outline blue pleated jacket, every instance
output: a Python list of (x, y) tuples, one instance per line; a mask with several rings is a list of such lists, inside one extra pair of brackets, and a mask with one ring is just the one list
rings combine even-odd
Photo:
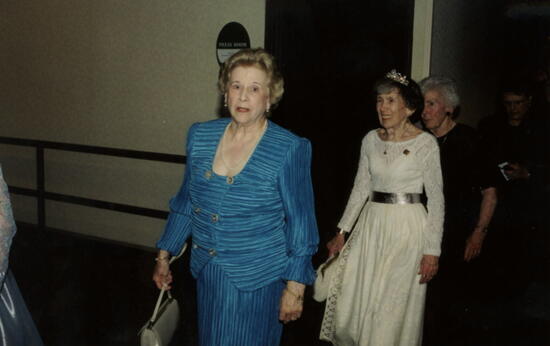
[(177, 254), (187, 239), (192, 236), (191, 271), (196, 278), (208, 261), (213, 261), (222, 268), (231, 282), (239, 289), (249, 291), (257, 289), (278, 280), (292, 280), (311, 285), (316, 276), (310, 258), (317, 250), (319, 240), (314, 208), (314, 199), (310, 173), (311, 157), (311, 146), (309, 141), (299, 137), (271, 122), (243, 170), (233, 177), (220, 176), (213, 172), (212, 167), (218, 144), (230, 119), (224, 118), (193, 125), (189, 130), (187, 142), (187, 161), (183, 183), (178, 193), (170, 202), (170, 214), (163, 234), (157, 244), (158, 248)]

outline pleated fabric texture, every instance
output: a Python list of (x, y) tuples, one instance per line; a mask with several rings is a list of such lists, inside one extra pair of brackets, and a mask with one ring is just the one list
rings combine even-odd
[(178, 252), (188, 238), (192, 236), (191, 257), (191, 272), (197, 280), (200, 345), (227, 345), (236, 346), (259, 345), (279, 345), (282, 329), (278, 316), (279, 303), (285, 279), (308, 284), (314, 283), (315, 274), (310, 258), (317, 250), (319, 240), (315, 216), (313, 191), (310, 172), (311, 160), (311, 146), (309, 142), (270, 122), (249, 160), (239, 174), (229, 177), (218, 175), (211, 169), (218, 144), (230, 120), (226, 118), (193, 125), (188, 133), (186, 170), (183, 185), (170, 203), (171, 212), (164, 232), (157, 246), (174, 254)]
[(201, 272), (197, 282), (199, 314), (199, 343), (203, 346), (264, 346), (279, 345), (282, 331), (282, 325), (278, 318), (278, 307), (284, 285), (282, 281), (278, 281), (251, 292), (238, 290), (228, 279), (227, 275), (222, 271), (220, 266), (210, 262)]
[(310, 172), (311, 158), (311, 146), (308, 140), (296, 136), (271, 122), (246, 165), (240, 173), (232, 177), (219, 176), (211, 170), (217, 147), (223, 133), (230, 120), (225, 118), (193, 125), (188, 136), (186, 176), (180, 190), (170, 203), (171, 212), (163, 235), (157, 244), (159, 248), (177, 253), (187, 238), (192, 235), (191, 268), (192, 274), (197, 278), (204, 266), (211, 261), (222, 267), (231, 282), (242, 290), (252, 291), (281, 279), (311, 284), (316, 276), (310, 258), (317, 251), (318, 237)]

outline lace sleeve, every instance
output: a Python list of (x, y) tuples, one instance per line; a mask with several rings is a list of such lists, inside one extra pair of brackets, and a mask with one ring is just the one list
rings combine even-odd
[(435, 138), (430, 137), (425, 147), (423, 181), (427, 199), (428, 218), (425, 230), (425, 239), (424, 254), (439, 256), (441, 252), (441, 243), (443, 232), (444, 210), (444, 204), (443, 185), (440, 161), (439, 148)]
[(0, 285), (2, 282), (8, 267), (9, 253), (12, 240), (16, 230), (16, 227), (12, 212), (8, 189), (3, 177), (2, 171), (0, 167)]
[(362, 142), (361, 151), (358, 169), (351, 194), (344, 212), (343, 216), (338, 224), (339, 228), (347, 232), (351, 231), (352, 228), (365, 202), (370, 194), (370, 180), (371, 180), (369, 168), (369, 162), (367, 153), (368, 139), (368, 135), (364, 137)]

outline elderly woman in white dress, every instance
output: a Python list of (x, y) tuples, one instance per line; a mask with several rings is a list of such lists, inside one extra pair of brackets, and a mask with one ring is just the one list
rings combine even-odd
[[(351, 195), (343, 216), (338, 225), (340, 231), (327, 245), (330, 255), (340, 252), (335, 273), (330, 285), (320, 337), (337, 345), (399, 345), (406, 346), (421, 345), (424, 302), (427, 282), (437, 273), (444, 213), (444, 205), (438, 144), (433, 136), (416, 128), (410, 121), (411, 115), (421, 113), (423, 106), (422, 95), (417, 83), (392, 70), (376, 84), (377, 100), (377, 111), (381, 128), (369, 132), (363, 139), (358, 170)], [(421, 202), (421, 195), (424, 190), (427, 197), (427, 209)], [(345, 242), (345, 235), (351, 232), (349, 239)]]

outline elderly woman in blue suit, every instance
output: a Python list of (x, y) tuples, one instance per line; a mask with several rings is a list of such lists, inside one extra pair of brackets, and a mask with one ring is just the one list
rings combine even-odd
[(268, 120), (266, 116), (283, 95), (283, 79), (277, 70), (272, 56), (262, 48), (242, 50), (228, 59), (222, 67), (218, 83), (231, 117), (195, 124), (190, 128), (187, 138), (187, 163), (182, 187), (170, 203), (171, 210), (164, 233), (158, 243), (159, 252), (153, 278), (159, 288), (170, 285), (172, 279), (168, 264), (170, 256), (178, 253), (187, 239), (192, 237), (191, 272), (197, 280), (199, 341), (203, 345), (279, 345), (283, 323), (298, 319), (301, 315), (305, 285), (313, 283), (315, 276), (310, 257), (317, 251), (318, 237), (310, 172), (311, 146), (308, 140), (298, 137)]

